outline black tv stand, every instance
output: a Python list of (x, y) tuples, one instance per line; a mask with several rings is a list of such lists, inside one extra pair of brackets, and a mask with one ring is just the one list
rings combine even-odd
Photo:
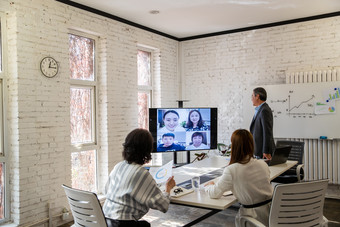
[[(187, 151), (187, 162), (185, 163), (177, 163), (177, 155), (176, 151), (174, 152), (172, 153), (174, 153), (173, 158), (174, 166), (177, 167), (187, 164), (191, 163), (190, 162), (190, 151)], [(187, 102), (190, 100), (176, 100), (178, 103), (178, 108), (183, 108), (183, 102)]]
[(191, 163), (190, 162), (190, 151), (186, 151), (187, 153), (187, 162), (185, 163), (177, 163), (177, 153), (175, 150), (173, 153), (173, 162), (175, 167), (177, 167), (187, 164)]

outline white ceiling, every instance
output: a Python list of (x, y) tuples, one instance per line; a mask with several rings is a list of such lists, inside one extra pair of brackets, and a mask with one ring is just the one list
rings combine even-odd
[[(340, 0), (72, 0), (72, 1), (116, 16), (178, 38), (182, 38), (249, 27), (290, 20), (336, 12), (340, 12)], [(153, 10), (158, 10), (160, 14), (149, 14)]]

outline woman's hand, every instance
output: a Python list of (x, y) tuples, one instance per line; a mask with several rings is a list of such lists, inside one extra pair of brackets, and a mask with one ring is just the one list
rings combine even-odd
[(263, 153), (263, 158), (266, 159), (271, 160), (272, 157), (271, 154), (269, 154)]
[(174, 176), (170, 177), (167, 181), (165, 186), (166, 190), (165, 191), (169, 193), (170, 193), (171, 189), (176, 185), (176, 183), (174, 179)]
[(203, 186), (214, 185), (215, 184), (214, 181), (211, 181), (207, 183)]

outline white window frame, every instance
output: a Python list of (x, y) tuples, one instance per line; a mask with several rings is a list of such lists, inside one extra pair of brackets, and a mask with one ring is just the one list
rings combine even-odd
[[(140, 93), (144, 92), (145, 93), (149, 92), (149, 108), (153, 107), (154, 103), (155, 83), (154, 85), (156, 73), (155, 70), (156, 58), (156, 54), (160, 51), (156, 48), (141, 44), (137, 44), (137, 50), (140, 50), (145, 51), (151, 53), (150, 60), (150, 86), (140, 85), (138, 85), (138, 91), (136, 92)], [(152, 153), (152, 160), (147, 165), (153, 166), (154, 165), (162, 165), (162, 154), (160, 153)], [(137, 85), (138, 83), (138, 74), (137, 76)], [(137, 74), (138, 72), (138, 67), (137, 69)]]
[[(137, 44), (137, 51), (141, 50), (142, 51), (149, 52), (150, 54), (150, 85), (138, 85), (138, 93), (145, 93), (149, 94), (149, 98), (148, 102), (149, 104), (148, 108), (151, 108), (153, 105), (153, 90), (154, 72), (154, 56), (155, 48), (154, 48), (139, 44), (138, 46)], [(137, 85), (138, 83), (138, 75), (137, 77)], [(138, 72), (138, 67), (137, 69), (137, 74)]]
[(70, 79), (70, 88), (92, 88), (91, 96), (92, 104), (91, 102), (92, 110), (92, 135), (93, 141), (88, 143), (79, 143), (71, 144), (71, 153), (78, 152), (94, 150), (96, 151), (96, 174), (95, 172), (96, 191), (98, 191), (99, 180), (98, 173), (99, 173), (98, 168), (98, 160), (99, 160), (98, 156), (99, 152), (98, 135), (98, 106), (98, 76), (97, 69), (98, 69), (97, 65), (98, 59), (97, 61), (98, 52), (97, 48), (98, 44), (98, 37), (90, 34), (81, 32), (74, 30), (69, 30), (69, 34), (80, 36), (94, 40), (94, 81), (83, 80), (75, 79)]
[(9, 178), (10, 174), (9, 173), (10, 167), (8, 150), (7, 135), (8, 131), (7, 130), (7, 123), (6, 119), (7, 103), (5, 100), (7, 100), (6, 84), (7, 66), (7, 45), (7, 41), (6, 39), (7, 37), (5, 29), (6, 27), (6, 18), (4, 13), (0, 13), (0, 17), (1, 41), (0, 45), (1, 57), (2, 62), (0, 62), (1, 66), (0, 75), (0, 101), (1, 99), (0, 108), (0, 131), (1, 129), (0, 138), (0, 142), (2, 153), (3, 151), (3, 156), (0, 156), (0, 162), (4, 164), (5, 168), (3, 169), (5, 172), (4, 176), (5, 180), (4, 184), (4, 197), (5, 201), (4, 206), (5, 211), (4, 214), (4, 219), (0, 220), (0, 224), (6, 222), (10, 220), (10, 191)]

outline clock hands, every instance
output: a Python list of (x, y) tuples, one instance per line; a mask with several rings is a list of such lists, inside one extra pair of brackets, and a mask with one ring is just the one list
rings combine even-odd
[(52, 67), (51, 64), (51, 62), (49, 62), (49, 68), (57, 69), (55, 68), (57, 67)]

